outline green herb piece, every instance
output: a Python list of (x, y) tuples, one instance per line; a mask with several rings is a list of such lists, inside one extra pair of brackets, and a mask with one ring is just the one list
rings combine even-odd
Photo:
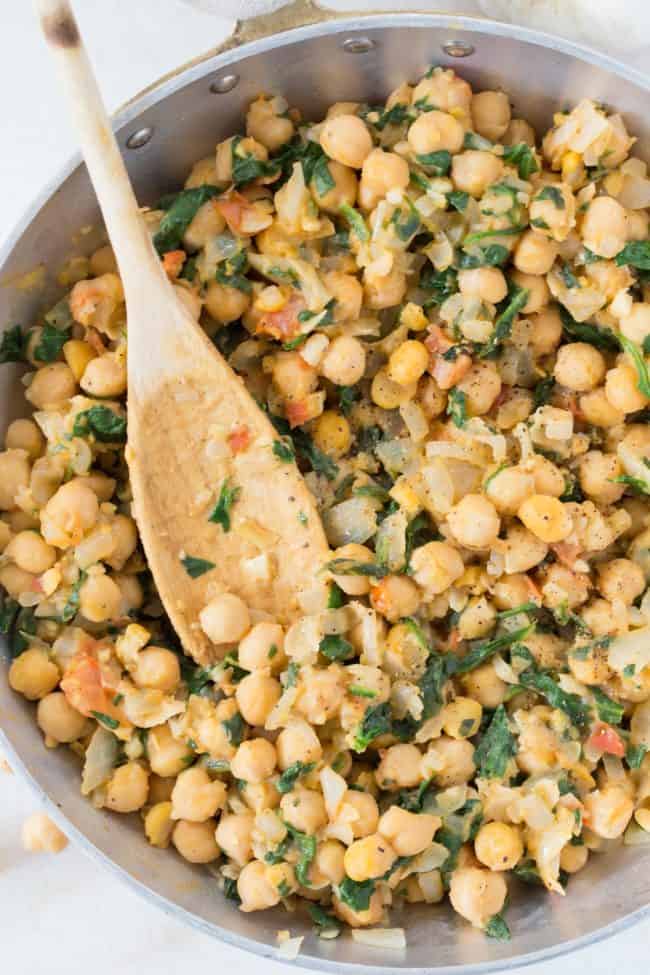
[(577, 694), (564, 691), (554, 679), (548, 671), (539, 670), (535, 667), (531, 667), (521, 673), (519, 677), (520, 684), (529, 690), (533, 690), (542, 696), (554, 708), (561, 710), (568, 715), (572, 723), (582, 728), (588, 724), (590, 716), (590, 710), (586, 702)]
[(452, 157), (450, 152), (446, 150), (440, 150), (423, 154), (419, 154), (415, 157), (418, 164), (428, 170), (431, 170), (432, 175), (439, 177), (443, 177), (447, 175), (451, 167)]
[(564, 332), (569, 338), (588, 343), (605, 350), (616, 350), (618, 346), (617, 338), (613, 332), (607, 328), (577, 322), (563, 305), (559, 305), (559, 310)]
[(229, 743), (237, 748), (242, 743), (244, 736), (246, 725), (240, 713), (236, 712), (231, 718), (220, 721)]
[(460, 269), (473, 269), (485, 266), (503, 266), (508, 260), (510, 256), (510, 252), (503, 245), (497, 244), (493, 244), (483, 248), (479, 248), (479, 253), (462, 253), (459, 258), (458, 265)]
[(385, 488), (378, 484), (374, 483), (371, 483), (362, 485), (353, 489), (352, 496), (365, 497), (370, 497), (384, 504), (389, 501), (389, 495)]
[(189, 556), (182, 557), (181, 561), (188, 575), (192, 578), (197, 578), (208, 572), (216, 567), (214, 563), (204, 559), (187, 555)]
[(583, 264), (588, 265), (603, 260), (600, 256), (594, 253), (585, 246), (583, 245), (580, 257)]
[(287, 825), (288, 830), (300, 853), (300, 859), (294, 866), (296, 878), (301, 886), (309, 887), (310, 885), (308, 874), (310, 865), (314, 858), (316, 853), (317, 842), (315, 836), (309, 836)]
[(346, 876), (339, 886), (338, 891), (339, 899), (353, 910), (357, 912), (368, 910), (371, 898), (375, 889), (375, 882), (371, 879), (361, 882), (357, 882)]
[(382, 578), (391, 574), (391, 570), (374, 562), (359, 562), (355, 560), (347, 558), (336, 558), (325, 564), (323, 568), (335, 575), (358, 575), (376, 578)]
[(465, 248), (484, 239), (495, 237), (511, 236), (519, 234), (526, 230), (526, 225), (517, 225), (507, 228), (492, 230), (478, 231), (468, 235), (463, 239), (462, 246)]
[(44, 314), (44, 322), (59, 331), (65, 331), (70, 329), (74, 322), (70, 307), (69, 295), (61, 299)]
[(20, 607), (19, 603), (9, 597), (5, 597), (0, 614), (0, 633), (7, 635), (10, 654), (13, 659), (25, 650), (29, 644), (31, 638), (36, 632), (36, 620), (33, 609)]
[(391, 714), (388, 702), (384, 702), (376, 706), (368, 708), (357, 730), (353, 746), (355, 751), (359, 753), (363, 752), (374, 739), (390, 732), (391, 728)]
[(637, 387), (644, 396), (650, 398), (650, 375), (642, 351), (637, 344), (630, 340), (621, 333), (616, 336), (624, 352), (631, 358), (637, 373)]
[(535, 218), (530, 221), (530, 225), (536, 229), (549, 230), (550, 228), (547, 222), (541, 218)]
[(427, 798), (432, 788), (433, 779), (427, 779), (414, 789), (402, 789), (397, 793), (396, 804), (410, 812), (422, 812)]
[(464, 392), (453, 387), (449, 391), (446, 412), (451, 418), (455, 426), (459, 428), (463, 428), (467, 421), (467, 398)]
[[(368, 124), (379, 131), (382, 131), (388, 125), (399, 125), (405, 122), (412, 120), (412, 116), (407, 105), (398, 102), (389, 109), (384, 109), (381, 107), (363, 106), (358, 115)], [(378, 117), (374, 120), (371, 118), (372, 114)], [(418, 108), (420, 107), (417, 102), (414, 107)]]
[(236, 879), (225, 877), (224, 878), (223, 894), (226, 899), (232, 901), (236, 904), (241, 904), (241, 899), (238, 892)]
[(334, 915), (329, 913), (318, 904), (307, 903), (307, 908), (314, 925), (314, 929), (319, 936), (325, 935), (332, 932), (340, 933), (341, 929), (341, 924)]
[(522, 179), (528, 181), (533, 174), (539, 172), (539, 165), (536, 158), (534, 150), (527, 144), (523, 142), (510, 146), (504, 147), (503, 158), (504, 162), (517, 167), (519, 176)]
[(354, 403), (360, 398), (360, 392), (357, 386), (339, 386), (338, 389), (339, 403), (339, 407), (344, 416), (349, 416), (352, 410)]
[(270, 865), (275, 865), (285, 860), (290, 844), (290, 836), (288, 835), (274, 848), (276, 849), (267, 852), (264, 857), (265, 862)]
[(353, 645), (341, 636), (332, 634), (324, 636), (319, 643), (319, 652), (331, 660), (346, 660), (356, 655)]
[(559, 269), (559, 274), (563, 282), (567, 288), (572, 289), (579, 288), (580, 286), (579, 282), (568, 263), (564, 262)]
[(406, 198), (408, 206), (408, 210), (404, 219), (402, 221), (403, 212), (401, 207), (396, 208), (392, 215), (391, 222), (399, 239), (404, 242), (408, 241), (417, 234), (420, 227), (420, 215), (410, 199)]
[(275, 456), (283, 463), (291, 463), (295, 462), (295, 453), (292, 444), (287, 441), (278, 439), (273, 441), (272, 449)]
[(450, 206), (460, 212), (465, 212), (470, 198), (468, 193), (464, 191), (454, 190), (446, 194), (446, 198)]
[(119, 721), (104, 713), (92, 710), (91, 715), (101, 724), (109, 730), (114, 730), (119, 727)]
[(179, 279), (183, 280), (194, 281), (198, 272), (197, 262), (198, 260), (198, 254), (193, 254), (186, 259), (179, 274)]
[(636, 240), (628, 242), (620, 252), (615, 257), (616, 264), (620, 266), (628, 265), (644, 271), (650, 270), (650, 240), (646, 240), (640, 241)]
[(636, 670), (636, 664), (629, 664), (624, 667), (622, 674), (624, 678), (630, 679), (635, 676)]
[(183, 676), (190, 695), (199, 694), (212, 680), (210, 668), (194, 667), (188, 670)]
[(504, 461), (487, 477), (483, 484), (483, 490), (486, 491), (488, 487), (497, 476), (505, 469), (512, 465), (508, 461)]
[(6, 635), (10, 633), (20, 608), (20, 604), (15, 600), (6, 596), (2, 604), (2, 608), (0, 611), (0, 633)]
[(347, 691), (350, 695), (368, 699), (372, 699), (377, 697), (377, 691), (358, 685), (348, 685)]
[(220, 524), (225, 534), (231, 530), (231, 514), (232, 508), (241, 494), (241, 488), (235, 485), (231, 477), (227, 477), (224, 481), (216, 504), (208, 519), (209, 522)]
[(635, 494), (644, 495), (650, 495), (650, 483), (640, 478), (624, 474), (613, 478), (612, 481), (616, 483), (621, 483), (631, 488)]
[(164, 202), (170, 202), (161, 221), (159, 229), (153, 239), (154, 246), (159, 255), (180, 248), (184, 234), (199, 208), (210, 199), (220, 195), (221, 191), (217, 187), (205, 184), (201, 186), (183, 190), (171, 198), (167, 198)]
[(261, 160), (251, 153), (242, 153), (238, 150), (242, 141), (241, 136), (237, 136), (232, 139), (231, 146), (232, 170), (232, 180), (236, 188), (258, 178), (280, 173), (280, 167), (276, 160)]
[(38, 341), (33, 350), (33, 357), (36, 361), (46, 363), (52, 363), (58, 359), (61, 353), (63, 346), (70, 337), (70, 329), (61, 330), (46, 322), (43, 327)]
[(340, 206), (339, 211), (342, 216), (346, 219), (350, 226), (350, 228), (360, 242), (367, 242), (370, 237), (369, 231), (363, 217), (360, 212), (349, 204), (345, 203)]
[(546, 404), (550, 401), (552, 395), (555, 387), (555, 380), (552, 375), (548, 375), (538, 382), (534, 389), (533, 411), (539, 407)]
[(507, 942), (511, 940), (511, 932), (505, 920), (500, 914), (495, 914), (487, 923), (485, 929), (486, 935), (491, 938), (500, 942)]
[(491, 151), (494, 147), (494, 143), (474, 132), (469, 131), (465, 133), (463, 144), (463, 148), (482, 151)]
[(644, 744), (634, 745), (629, 744), (627, 747), (625, 759), (628, 765), (631, 770), (636, 770), (640, 768), (643, 761), (648, 750), (648, 746)]
[(327, 156), (323, 153), (316, 161), (313, 168), (312, 177), (312, 181), (318, 197), (323, 197), (330, 191), (335, 188), (336, 184), (329, 168)]
[(295, 686), (297, 682), (300, 668), (299, 665), (292, 661), (288, 665), (286, 673), (287, 677), (285, 687), (289, 688)]
[(441, 871), (444, 884), (448, 888), (450, 876), (457, 865), (460, 850), (465, 843), (474, 839), (483, 820), (482, 806), (479, 800), (473, 799), (467, 801), (463, 807), (455, 813), (449, 814), (443, 818), (443, 826), (436, 832), (435, 841), (445, 846), (449, 852), (447, 858), (442, 865)]
[(521, 860), (513, 869), (514, 875), (521, 881), (526, 884), (535, 886), (539, 885), (543, 886), (543, 882), (534, 861), (530, 860)]
[(281, 775), (278, 780), (276, 787), (281, 794), (285, 794), (293, 789), (296, 782), (299, 778), (308, 774), (316, 767), (316, 762), (306, 763), (297, 760), (289, 766)]
[(345, 594), (341, 588), (333, 581), (330, 584), (328, 597), (327, 608), (330, 609), (334, 609), (339, 608), (345, 604)]
[(426, 264), (420, 275), (419, 286), (424, 290), (433, 294), (426, 301), (424, 307), (432, 305), (440, 305), (449, 297), (458, 292), (457, 271), (451, 267), (443, 271), (435, 271), (432, 264)]
[(492, 334), (480, 353), (481, 357), (486, 357), (496, 352), (504, 340), (509, 337), (515, 319), (527, 302), (529, 297), (529, 290), (515, 285), (510, 293), (505, 306), (497, 318)]
[(517, 753), (517, 747), (515, 738), (510, 729), (507, 713), (502, 703), (496, 709), (474, 753), (474, 762), (478, 769), (477, 776), (483, 778), (497, 778), (502, 779), (505, 775), (510, 761)]
[(559, 188), (550, 184), (543, 187), (543, 189), (534, 197), (533, 202), (539, 201), (550, 200), (553, 204), (555, 208), (561, 210), (565, 209), (565, 202), (562, 193)]
[(467, 673), (487, 661), (498, 652), (523, 640), (534, 631), (534, 623), (500, 636), (473, 647), (465, 656), (461, 658), (450, 656), (446, 657), (447, 668), (450, 675)]
[(624, 706), (614, 701), (600, 689), (592, 686), (591, 690), (596, 706), (597, 713), (600, 720), (611, 725), (619, 725), (623, 719), (624, 713)]
[(115, 411), (103, 405), (96, 405), (76, 415), (72, 431), (73, 437), (85, 437), (92, 435), (98, 442), (107, 443), (120, 443), (126, 441), (127, 429), (127, 419), (117, 415)]
[(81, 570), (78, 578), (74, 585), (61, 613), (61, 622), (68, 623), (73, 619), (79, 610), (80, 600), (80, 590), (87, 576), (86, 572)]
[(245, 277), (245, 273), (248, 269), (248, 261), (246, 252), (242, 248), (225, 260), (219, 263), (215, 272), (215, 280), (222, 285), (235, 288), (247, 294), (252, 293), (252, 283)]
[(19, 324), (5, 330), (0, 341), (0, 363), (21, 362), (26, 362), (26, 347), (28, 339), (28, 335), (24, 333)]
[(314, 472), (321, 474), (327, 479), (331, 481), (335, 480), (339, 472), (339, 467), (330, 457), (316, 446), (310, 436), (300, 429), (293, 430), (292, 439), (294, 447), (299, 456), (310, 464)]

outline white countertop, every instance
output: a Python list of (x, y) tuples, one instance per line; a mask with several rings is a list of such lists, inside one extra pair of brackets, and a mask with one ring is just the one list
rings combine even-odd
[[(171, 975), (179, 970), (233, 966), (242, 975), (254, 975), (262, 965), (269, 975), (283, 975), (296, 966), (263, 961), (222, 945), (168, 917), (146, 903), (71, 845), (59, 856), (25, 854), (20, 843), (20, 824), (37, 806), (27, 786), (16, 776), (0, 772), (0, 893), (2, 970), (13, 975), (32, 975), (40, 971), (64, 975), (114, 975), (115, 971), (145, 975)], [(3, 1), (3, 56), (0, 60), (0, 114), (3, 120), (0, 184), (3, 188), (1, 241), (32, 198), (74, 149), (73, 139), (33, 17), (30, 3)], [(77, 0), (76, 7), (110, 109), (115, 107), (166, 71), (213, 46), (229, 32), (229, 22), (193, 11), (175, 0)], [(650, 920), (614, 938), (573, 955), (526, 970), (541, 975), (574, 975), (587, 969), (591, 975), (609, 975), (617, 969), (633, 975), (646, 970)], [(380, 3), (357, 0), (354, 6), (376, 8)]]

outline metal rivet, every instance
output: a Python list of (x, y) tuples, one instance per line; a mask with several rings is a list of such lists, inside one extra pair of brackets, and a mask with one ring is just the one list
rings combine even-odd
[(143, 127), (130, 135), (126, 141), (126, 146), (131, 149), (137, 149), (146, 145), (152, 138), (154, 131), (153, 127)]
[(371, 50), (376, 46), (375, 41), (367, 37), (354, 37), (343, 40), (342, 47), (346, 53), (355, 54), (365, 53)]
[(223, 94), (229, 92), (235, 88), (239, 82), (240, 79), (238, 74), (234, 73), (230, 73), (222, 76), (213, 81), (210, 86), (210, 92), (218, 94)]
[(448, 56), (456, 58), (463, 58), (472, 55), (475, 51), (475, 47), (466, 42), (458, 40), (453, 40), (447, 42), (442, 45), (442, 49)]

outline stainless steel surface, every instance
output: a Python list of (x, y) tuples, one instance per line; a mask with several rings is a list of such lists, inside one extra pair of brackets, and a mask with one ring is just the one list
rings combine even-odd
[[(444, 15), (379, 15), (351, 21), (338, 20), (267, 38), (195, 64), (135, 101), (116, 122), (120, 145), (140, 130), (153, 128), (153, 137), (139, 148), (126, 152), (127, 165), (141, 201), (150, 203), (183, 181), (193, 161), (213, 151), (216, 141), (238, 129), (247, 102), (261, 90), (280, 92), (314, 118), (329, 102), (351, 98), (373, 101), (381, 98), (405, 78), (416, 79), (432, 62), (455, 67), (476, 86), (502, 86), (513, 98), (516, 111), (543, 129), (556, 107), (586, 95), (622, 111), (632, 132), (639, 136), (638, 151), (650, 158), (650, 123), (646, 120), (649, 80), (597, 54), (524, 29)], [(243, 915), (221, 897), (208, 873), (146, 843), (138, 820), (95, 811), (79, 794), (78, 761), (63, 749), (45, 750), (34, 719), (33, 706), (13, 694), (0, 673), (0, 722), (13, 762), (65, 820), (65, 828), (89, 852), (164, 909), (231, 944), (273, 957), (276, 931), (283, 926), (306, 936), (300, 961), (307, 966), (329, 970), (373, 966), (387, 972), (478, 973), (507, 968), (565, 952), (618, 931), (648, 912), (650, 897), (650, 850), (617, 849), (594, 858), (586, 870), (571, 880), (566, 900), (531, 888), (514, 892), (508, 914), (514, 936), (510, 945), (491, 942), (440, 907), (409, 907), (402, 918), (394, 913), (393, 923), (406, 925), (408, 945), (404, 952), (383, 952), (353, 943), (347, 935), (333, 941), (318, 941), (305, 922), (279, 912)], [(97, 224), (98, 212), (86, 174), (74, 159), (28, 212), (0, 259), (0, 322), (28, 322), (56, 292), (56, 273), (69, 253), (87, 253), (97, 245), (102, 229), (79, 235), (79, 228)], [(0, 378), (0, 427), (23, 409), (16, 373), (4, 366)], [(20, 290), (17, 278), (41, 264), (49, 271), (43, 290)], [(370, 39), (372, 46), (352, 57), (345, 53), (343, 43), (356, 38)], [(449, 42), (469, 45), (475, 50), (460, 62), (445, 52)], [(239, 83), (225, 92), (221, 83), (227, 75), (239, 75)]]

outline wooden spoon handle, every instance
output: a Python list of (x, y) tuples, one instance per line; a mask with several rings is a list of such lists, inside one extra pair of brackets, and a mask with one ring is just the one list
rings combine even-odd
[(143, 284), (143, 276), (149, 272), (160, 278), (163, 274), (139, 211), (137, 202), (70, 4), (67, 0), (35, 0), (45, 38), (54, 57), (76, 127), (82, 151), (99, 203), (125, 286), (128, 292), (128, 282), (137, 274), (139, 285)]

